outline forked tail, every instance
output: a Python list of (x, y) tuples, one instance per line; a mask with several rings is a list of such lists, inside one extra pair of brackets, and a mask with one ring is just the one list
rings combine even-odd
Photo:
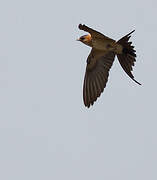
[(138, 84), (141, 85), (141, 83), (140, 83), (134, 79), (134, 77), (131, 71), (133, 70), (132, 67), (132, 65), (133, 67), (136, 60), (136, 53), (135, 53), (136, 51), (134, 50), (134, 46), (131, 46), (132, 42), (129, 42), (129, 40), (131, 36), (131, 34), (136, 30), (134, 30), (122, 38), (118, 41), (116, 42), (121, 45), (122, 45), (123, 48), (122, 53), (123, 54), (117, 54), (118, 59), (120, 63), (120, 64), (125, 72), (126, 72), (129, 77)]

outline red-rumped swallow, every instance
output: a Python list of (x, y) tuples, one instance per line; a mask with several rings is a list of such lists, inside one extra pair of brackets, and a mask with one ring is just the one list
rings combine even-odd
[(108, 82), (109, 71), (112, 65), (115, 58), (115, 55), (117, 55), (120, 64), (129, 77), (138, 84), (141, 85), (140, 83), (135, 80), (133, 75), (131, 71), (133, 70), (131, 66), (134, 66), (134, 62), (136, 61), (136, 56), (134, 48), (135, 47), (131, 45), (132, 43), (133, 42), (129, 42), (131, 35), (135, 30), (134, 30), (122, 38), (120, 40), (116, 41), (106, 36), (101, 33), (90, 28), (85, 25), (79, 24), (78, 28), (85, 31), (89, 33), (90, 34), (82, 36), (77, 40), (87, 45), (91, 47), (92, 47), (92, 49), (87, 59), (87, 63), (84, 81), (83, 90), (83, 98), (85, 106), (89, 108), (89, 106), (94, 104), (94, 103), (101, 94), (106, 86), (107, 80)]

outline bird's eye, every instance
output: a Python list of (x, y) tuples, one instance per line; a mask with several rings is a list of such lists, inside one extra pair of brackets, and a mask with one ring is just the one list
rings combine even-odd
[(84, 37), (80, 37), (80, 40), (84, 41), (82, 40), (86, 39)]

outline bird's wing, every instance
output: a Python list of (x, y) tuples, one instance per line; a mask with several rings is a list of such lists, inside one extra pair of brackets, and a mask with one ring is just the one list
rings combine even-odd
[(107, 52), (106, 55), (104, 52), (97, 50), (93, 48), (87, 59), (86, 73), (85, 73), (83, 89), (83, 98), (85, 106), (90, 107), (90, 105), (93, 105), (94, 101), (98, 100), (97, 99), (103, 91), (106, 86), (107, 80), (108, 82), (109, 71), (113, 63), (115, 57), (115, 53), (111, 52)]
[(78, 28), (81, 30), (83, 30), (91, 34), (92, 38), (100, 38), (111, 39), (101, 33), (93, 29), (88, 27), (88, 26), (80, 24), (79, 24)]

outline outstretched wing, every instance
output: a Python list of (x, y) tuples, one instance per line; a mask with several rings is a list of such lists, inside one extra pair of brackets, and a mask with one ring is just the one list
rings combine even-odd
[(97, 31), (93, 29), (88, 27), (88, 26), (80, 24), (79, 24), (78, 28), (81, 30), (83, 30), (91, 34), (92, 38), (101, 38), (110, 39), (110, 38)]
[(90, 105), (94, 105), (93, 104), (101, 94), (106, 86), (107, 80), (108, 82), (109, 71), (113, 63), (115, 57), (115, 53), (111, 52), (109, 52), (105, 54), (104, 52), (96, 50), (97, 49), (92, 49), (87, 59), (87, 64), (85, 76), (84, 80), (83, 91), (83, 98), (85, 106), (90, 107)]

